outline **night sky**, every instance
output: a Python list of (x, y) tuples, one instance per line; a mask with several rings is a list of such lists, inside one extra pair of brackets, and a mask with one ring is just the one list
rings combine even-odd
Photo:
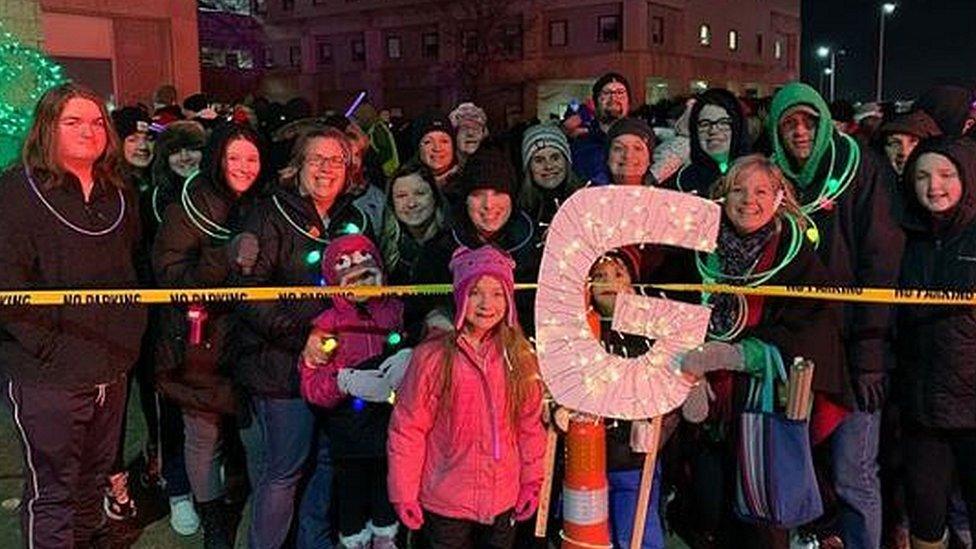
[[(887, 16), (885, 34), (884, 96), (886, 100), (913, 98), (935, 83), (960, 84), (976, 88), (976, 0), (901, 0), (894, 14)], [(819, 86), (819, 75), (826, 64), (816, 54), (817, 46), (824, 45), (845, 49), (848, 55), (838, 58), (837, 97), (854, 101), (874, 99), (879, 19), (881, 0), (802, 0), (802, 79), (815, 87)]]

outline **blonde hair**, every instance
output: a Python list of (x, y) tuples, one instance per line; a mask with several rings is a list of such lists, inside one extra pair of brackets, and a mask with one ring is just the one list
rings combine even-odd
[(778, 219), (788, 214), (793, 217), (801, 229), (806, 229), (806, 216), (802, 211), (793, 186), (787, 179), (779, 167), (770, 159), (760, 154), (751, 154), (739, 158), (734, 161), (726, 174), (717, 180), (711, 191), (711, 197), (716, 200), (724, 200), (735, 184), (742, 179), (751, 177), (757, 170), (765, 172), (775, 185), (777, 191), (782, 191), (782, 200), (775, 214)]
[[(531, 345), (519, 325), (509, 326), (502, 321), (495, 329), (492, 339), (496, 339), (501, 344), (506, 382), (506, 411), (511, 425), (516, 425), (523, 405), (530, 394), (533, 387), (540, 379), (537, 360)], [(460, 333), (443, 338), (442, 361), (438, 378), (437, 393), (439, 397), (439, 410), (447, 410), (453, 385), (453, 367), (457, 352), (457, 343)]]

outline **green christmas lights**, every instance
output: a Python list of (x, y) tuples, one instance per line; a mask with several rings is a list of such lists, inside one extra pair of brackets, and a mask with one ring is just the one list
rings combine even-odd
[(36, 49), (25, 45), (17, 40), (10, 32), (3, 31), (3, 26), (0, 22), (0, 167), (5, 167), (19, 158), (22, 144), (32, 123), (34, 109), (41, 96), (49, 89), (67, 81), (62, 68)]

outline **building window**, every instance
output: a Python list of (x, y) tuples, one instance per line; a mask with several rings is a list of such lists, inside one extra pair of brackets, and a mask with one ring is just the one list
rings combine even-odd
[(730, 30), (728, 34), (728, 47), (730, 51), (737, 51), (739, 44), (739, 38), (737, 30)]
[(223, 50), (209, 47), (200, 47), (200, 58), (201, 66), (210, 67), (224, 67), (226, 62), (226, 58)]
[(650, 23), (650, 35), (651, 43), (655, 45), (664, 45), (664, 17), (652, 16)]
[(699, 29), (699, 44), (702, 46), (710, 46), (711, 42), (711, 27), (707, 24), (702, 24)]
[(254, 0), (253, 6), (253, 10), (256, 15), (267, 15), (267, 0)]
[(289, 62), (291, 67), (299, 67), (301, 63), (301, 49), (299, 45), (295, 45), (289, 47)]
[(294, 7), (294, 0), (282, 0), (282, 10), (285, 11), (292, 11)]
[(511, 57), (521, 57), (522, 49), (522, 29), (520, 24), (513, 24), (505, 27), (503, 33), (503, 40), (502, 45), (505, 55)]
[(355, 39), (351, 41), (351, 57), (352, 61), (357, 62), (361, 62), (365, 61), (365, 45), (363, 39)]
[(756, 42), (757, 46), (757, 54), (761, 57), (764, 52), (764, 38), (762, 33), (757, 33), (756, 38), (757, 38)]
[(332, 47), (330, 43), (324, 42), (319, 42), (317, 45), (317, 62), (319, 65), (323, 65), (331, 63), (333, 59), (332, 56), (333, 56)]
[(435, 59), (439, 58), (439, 34), (435, 32), (431, 33), (425, 33), (422, 37), (422, 54), (424, 58)]
[(698, 94), (703, 92), (708, 89), (708, 82), (705, 80), (693, 80), (691, 82), (690, 89), (693, 94)]
[(557, 20), (555, 21), (550, 21), (549, 26), (549, 46), (556, 47), (566, 46), (568, 41), (567, 28), (568, 22), (565, 20)]
[(238, 68), (247, 70), (254, 69), (255, 65), (253, 52), (250, 50), (236, 50), (237, 60), (237, 64)]
[(777, 60), (782, 58), (782, 41), (778, 38), (774, 43), (774, 56)]
[(462, 50), (465, 56), (471, 56), (477, 54), (478, 46), (478, 35), (477, 31), (471, 30), (467, 30), (462, 33)]
[(401, 49), (401, 38), (397, 36), (391, 36), (387, 38), (387, 54), (389, 59), (400, 59), (402, 54)]
[(264, 56), (263, 56), (265, 68), (270, 68), (274, 67), (274, 61), (273, 48), (269, 47), (264, 47)]
[(607, 16), (600, 16), (598, 19), (598, 42), (616, 42), (620, 40), (620, 18), (616, 15), (611, 15)]

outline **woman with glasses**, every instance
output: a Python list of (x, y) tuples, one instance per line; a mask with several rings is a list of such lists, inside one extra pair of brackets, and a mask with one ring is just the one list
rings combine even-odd
[[(243, 435), (252, 485), (252, 513), (247, 546), (252, 547), (281, 547), (284, 543), (292, 524), (297, 490), (304, 466), (313, 446), (315, 417), (299, 392), (298, 360), (310, 332), (311, 323), (327, 306), (323, 299), (240, 303), (237, 309), (239, 325), (229, 337), (238, 339), (234, 347), (240, 352), (235, 362), (237, 383), (248, 393), (252, 415), (251, 425)], [(353, 204), (353, 197), (346, 193), (353, 153), (345, 136), (340, 130), (329, 128), (310, 132), (298, 140), (288, 166), (281, 173), (282, 182), (270, 197), (257, 205), (245, 224), (245, 231), (255, 234), (259, 252), (252, 271), (243, 273), (242, 282), (249, 286), (301, 286), (318, 285), (322, 283), (321, 260), (323, 251), (332, 238), (343, 234), (372, 233), (367, 216)]]
[(703, 92), (697, 99), (692, 107), (689, 120), (690, 142), (690, 159), (669, 181), (665, 182), (665, 187), (706, 197), (710, 196), (710, 190), (715, 181), (725, 173), (734, 160), (750, 152), (750, 142), (747, 132), (747, 127), (742, 107), (737, 98), (729, 90), (715, 88)]

